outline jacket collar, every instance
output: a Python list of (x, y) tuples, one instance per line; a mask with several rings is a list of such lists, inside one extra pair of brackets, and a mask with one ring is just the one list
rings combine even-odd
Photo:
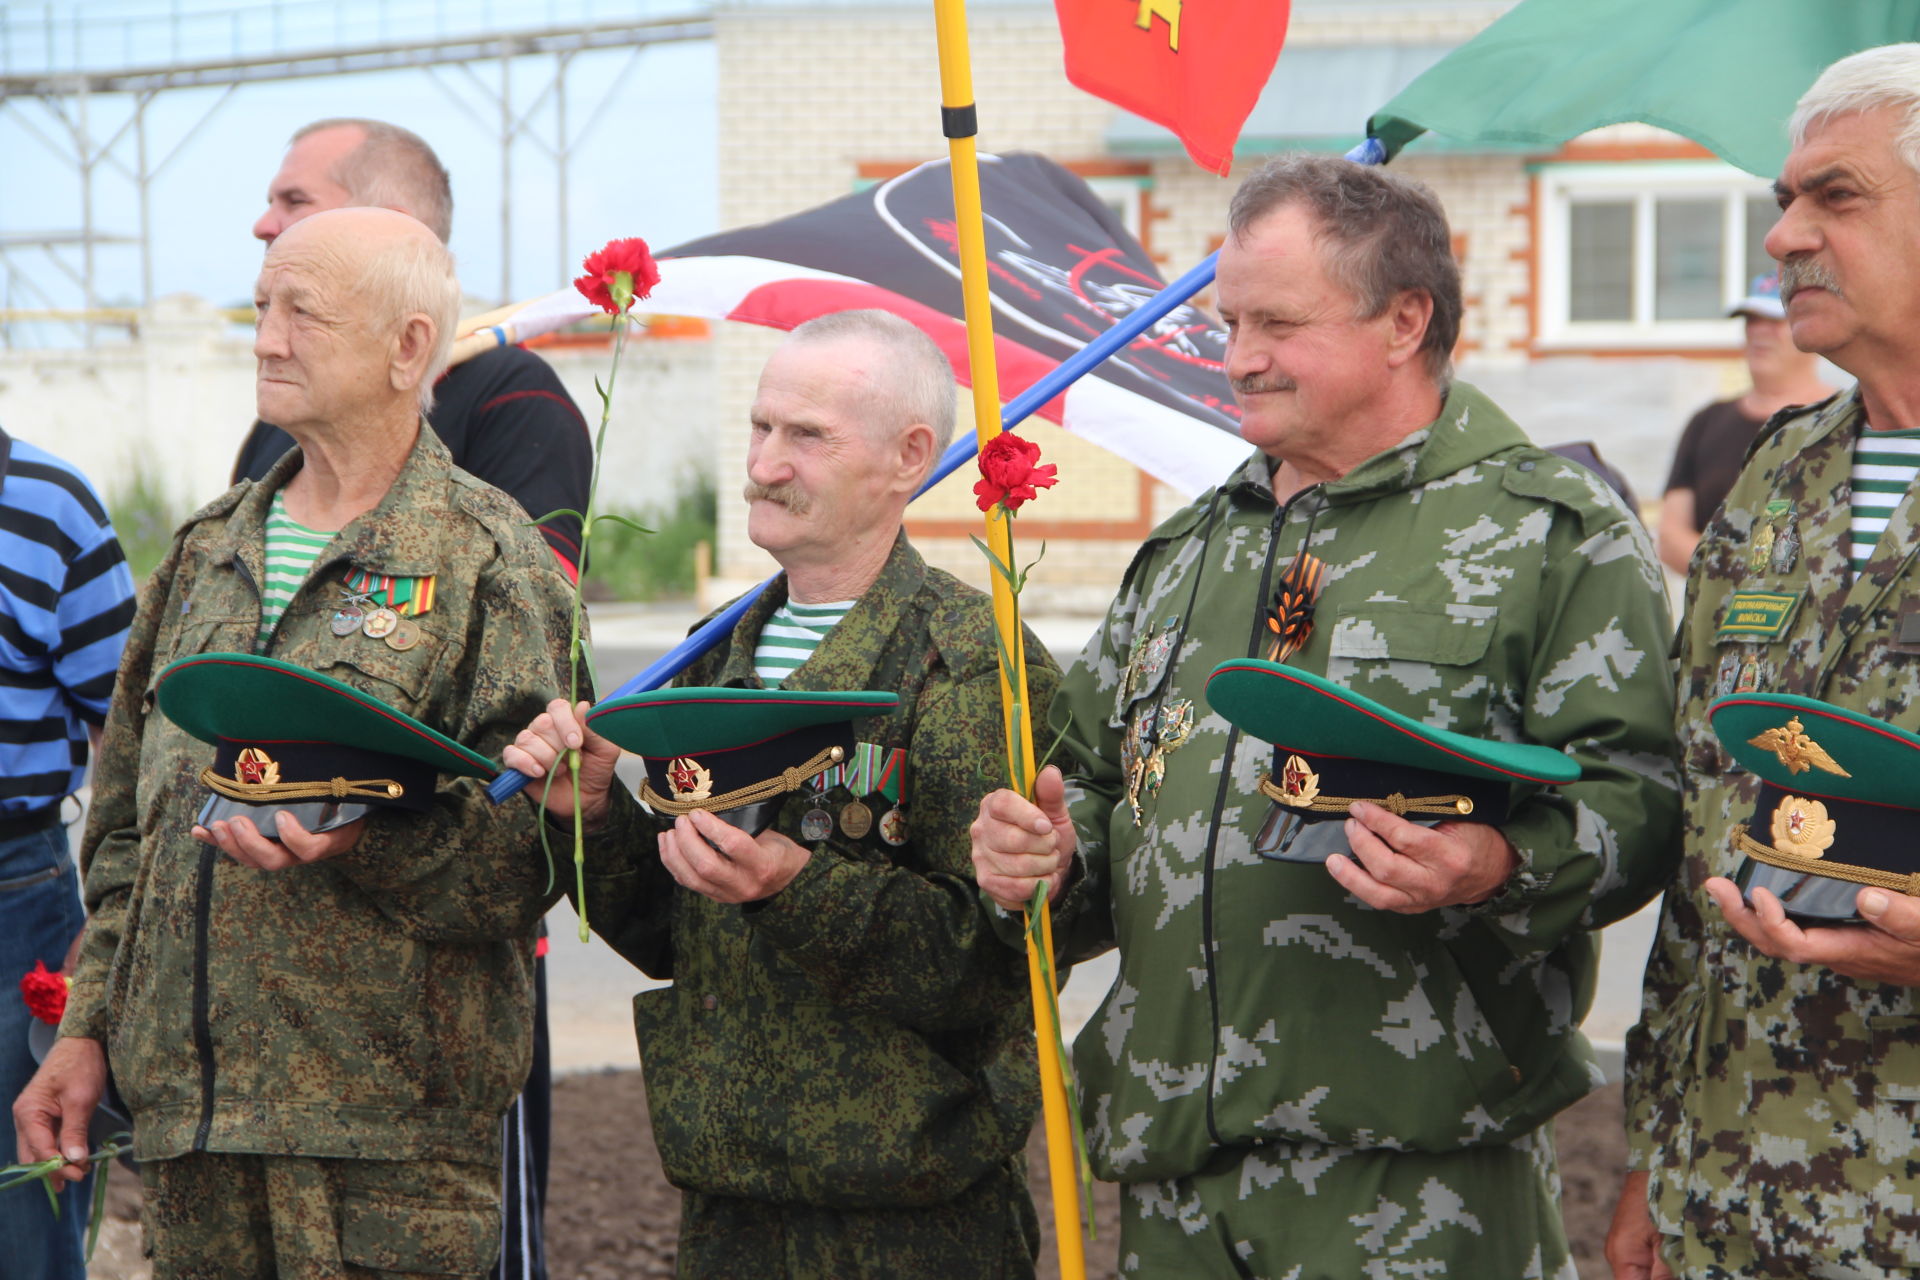
[[(1416, 488), (1459, 471), (1504, 450), (1530, 443), (1523, 431), (1483, 393), (1466, 382), (1452, 383), (1438, 417), (1388, 449), (1363, 461), (1345, 475), (1321, 487), (1329, 502), (1353, 501)], [(1229, 483), (1229, 488), (1243, 493), (1256, 492), (1272, 502), (1271, 470), (1273, 459), (1256, 451)]]
[[(442, 569), (418, 535), (420, 514), (445, 507), (445, 487), (452, 464), (450, 452), (422, 419), (415, 443), (391, 487), (374, 508), (353, 519), (328, 548), (325, 560), (315, 564), (315, 576), (328, 565), (343, 560), (376, 574), (403, 577), (426, 576)], [(225, 542), (216, 553), (216, 559), (243, 561), (258, 582), (264, 582), (264, 527), (274, 497), (302, 466), (303, 453), (296, 448), (281, 458), (264, 477), (239, 497), (227, 522)]]
[[(783, 689), (822, 691), (848, 691), (868, 688), (884, 650), (905, 620), (908, 609), (927, 577), (927, 565), (901, 530), (879, 575), (808, 659), (783, 682)], [(716, 680), (720, 686), (764, 687), (754, 670), (754, 653), (765, 624), (787, 599), (787, 575), (783, 572), (774, 579), (737, 624), (730, 638), (729, 652)]]

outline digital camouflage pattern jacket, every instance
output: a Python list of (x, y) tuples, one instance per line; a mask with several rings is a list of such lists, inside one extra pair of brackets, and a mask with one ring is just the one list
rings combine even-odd
[[(1920, 507), (1909, 490), (1858, 578), (1849, 565), (1850, 469), (1863, 418), (1857, 393), (1844, 394), (1814, 408), (1784, 412), (1761, 434), (1723, 507), (1708, 525), (1691, 566), (1677, 648), (1680, 676), (1677, 728), (1684, 778), (1684, 861), (1666, 899), (1646, 975), (1643, 1020), (1627, 1044), (1631, 1166), (1650, 1170), (1655, 1221), (1665, 1232), (1686, 1235), (1683, 1275), (1912, 1275), (1920, 1252), (1920, 1003), (1912, 989), (1853, 981), (1826, 969), (1769, 959), (1734, 933), (1701, 887), (1709, 875), (1732, 876), (1742, 858), (1729, 843), (1756, 803), (1758, 780), (1734, 765), (1711, 730), (1704, 708), (1746, 677), (1756, 687), (1828, 701), (1920, 731), (1920, 646), (1906, 621), (1920, 615)], [(1721, 636), (1729, 599), (1736, 592), (1764, 592), (1787, 607), (1775, 635)]]
[[(268, 637), (258, 640), (266, 512), (301, 460), (291, 452), (262, 481), (241, 483), (189, 519), (143, 591), (105, 729), (82, 856), (90, 923), (61, 1033), (104, 1039), (115, 1078), (135, 1117), (137, 1157), (160, 1160), (193, 1151), (498, 1162), (500, 1116), (523, 1084), (530, 1064), (532, 931), (550, 900), (532, 805), (491, 805), (477, 779), (442, 780), (431, 812), (375, 811), (355, 849), (315, 865), (268, 873), (241, 866), (188, 833), (207, 792), (197, 775), (214, 754), (155, 710), (154, 678), (170, 660), (206, 651), (256, 652), (308, 667), (370, 693), (491, 758), (565, 686), (568, 588), (543, 543), (512, 500), (456, 468), (434, 433), (423, 430), (389, 493), (334, 540)], [(358, 632), (336, 637), (329, 624), (350, 571), (437, 578), (432, 610), (416, 620), (424, 639), (405, 652)]]
[[(1657, 566), (1642, 528), (1611, 491), (1586, 469), (1536, 448), (1483, 394), (1456, 382), (1437, 421), (1343, 476), (1276, 507), (1264, 454), (1161, 525), (1138, 552), (1104, 624), (1067, 677), (1053, 711), (1077, 760), (1069, 779), (1083, 872), (1059, 902), (1056, 934), (1069, 961), (1119, 945), (1119, 980), (1075, 1045), (1090, 1142), (1099, 1176), (1122, 1181), (1162, 1180), (1198, 1171), (1213, 1151), (1275, 1139), (1442, 1152), (1519, 1137), (1595, 1086), (1598, 1075), (1578, 1025), (1593, 995), (1599, 927), (1631, 912), (1659, 889), (1671, 867), (1678, 796), (1669, 736), (1668, 622)], [(1266, 655), (1263, 604), (1302, 545), (1327, 564), (1310, 642), (1289, 660), (1437, 728), (1564, 749), (1582, 764), (1584, 778), (1553, 793), (1519, 792), (1506, 831), (1522, 861), (1504, 892), (1482, 905), (1409, 916), (1362, 907), (1319, 865), (1263, 861), (1251, 847), (1271, 804), (1256, 790), (1272, 747), (1240, 736), (1204, 702), (1205, 677), (1223, 659)], [(1130, 803), (1128, 775), (1144, 726), (1158, 718), (1166, 748)]]
[[(854, 722), (856, 741), (906, 749), (908, 841), (894, 848), (873, 832), (856, 842), (835, 831), (784, 890), (755, 904), (727, 905), (678, 889), (659, 862), (655, 834), (662, 827), (622, 788), (587, 851), (588, 922), (621, 954), (671, 986), (635, 996), (635, 1020), (654, 1133), (667, 1175), (678, 1186), (712, 1194), (841, 1209), (907, 1207), (949, 1200), (1023, 1150), (1039, 1104), (1034, 1038), (1024, 957), (1000, 943), (974, 889), (969, 828), (983, 794), (1004, 784), (1005, 766), (996, 650), (990, 598), (925, 563), (901, 534), (878, 579), (782, 688), (805, 690), (885, 690), (901, 697), (895, 712)], [(761, 687), (752, 660), (761, 628), (787, 595), (783, 574), (756, 601), (724, 644), (682, 673), (681, 685)], [(1059, 671), (1031, 634), (1027, 646), (1032, 705), (1041, 724)], [(787, 800), (773, 828), (802, 844), (799, 822), (814, 802), (798, 793)], [(835, 812), (852, 797), (836, 787), (825, 807)]]

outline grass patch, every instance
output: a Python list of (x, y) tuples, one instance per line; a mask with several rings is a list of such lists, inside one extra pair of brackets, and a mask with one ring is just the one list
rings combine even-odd
[(163, 559), (179, 526), (191, 512), (176, 502), (157, 478), (158, 468), (144, 458), (132, 470), (131, 479), (122, 482), (104, 496), (109, 516), (136, 584), (142, 584)]
[(613, 512), (656, 532), (644, 535), (610, 521), (597, 525), (589, 553), (588, 598), (596, 600), (649, 601), (693, 596), (695, 586), (694, 547), (702, 541), (713, 547), (717, 528), (717, 498), (712, 480), (702, 477), (683, 485), (670, 505), (617, 510)]

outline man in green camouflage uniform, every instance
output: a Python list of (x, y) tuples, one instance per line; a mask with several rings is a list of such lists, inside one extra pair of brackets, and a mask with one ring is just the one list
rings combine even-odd
[[(445, 448), (421, 423), (422, 390), (444, 364), (459, 297), (450, 257), (429, 231), (401, 213), (358, 209), (314, 215), (269, 249), (258, 288), (261, 409), (302, 444), (260, 482), (240, 484), (189, 519), (144, 590), (104, 735), (82, 860), (91, 917), (59, 1041), (15, 1109), (23, 1158), (80, 1152), (108, 1062), (131, 1110), (147, 1196), (147, 1238), (157, 1277), (330, 1277), (371, 1272), (485, 1274), (497, 1250), (500, 1118), (529, 1071), (533, 926), (549, 901), (532, 805), (492, 806), (476, 780), (442, 781), (427, 813), (381, 810), (341, 828), (312, 833), (283, 821), (275, 842), (242, 818), (196, 827), (211, 750), (154, 710), (154, 679), (174, 658), (230, 650), (278, 657), (357, 687), (490, 757), (564, 684), (567, 585), (513, 501), (453, 467)], [(277, 504), (308, 529), (339, 529), (273, 621), (264, 529)], [(375, 625), (387, 587), (346, 604), (350, 577), (410, 583), (409, 617)]]
[[(1065, 680), (1053, 712), (1075, 755), (1066, 784), (1044, 772), (1037, 808), (1004, 791), (989, 797), (974, 828), (980, 884), (1004, 908), (1022, 901), (1039, 875), (1053, 882), (1063, 961), (1119, 946), (1119, 980), (1077, 1042), (1075, 1060), (1097, 1173), (1123, 1183), (1120, 1270), (1128, 1277), (1572, 1277), (1546, 1120), (1600, 1080), (1579, 1026), (1594, 989), (1598, 928), (1638, 907), (1666, 872), (1678, 797), (1668, 738), (1667, 622), (1653, 552), (1635, 519), (1592, 473), (1538, 449), (1482, 394), (1447, 377), (1461, 304), (1444, 216), (1431, 194), (1411, 181), (1330, 158), (1287, 157), (1249, 178), (1235, 198), (1217, 280), (1243, 434), (1261, 450), (1236, 474), (1164, 523), (1138, 552), (1104, 624)], [(1272, 750), (1242, 738), (1204, 701), (1203, 684), (1221, 660), (1277, 655), (1427, 724), (1458, 732), (1567, 750), (1585, 776), (1551, 793), (1518, 787), (1506, 826), (1419, 825), (1368, 804), (1328, 831), (1342, 847), (1322, 865), (1264, 860), (1254, 842), (1271, 806), (1257, 788)], [(1298, 607), (1268, 612), (1284, 579), (1312, 598), (1308, 552), (1324, 580), (1304, 636)]]
[[(618, 751), (557, 702), (504, 757), (531, 777), (543, 777), (562, 745), (586, 745), (581, 777), (589, 835), (585, 915), (594, 929), (643, 970), (674, 985), (635, 996), (635, 1019), (656, 1141), (669, 1179), (684, 1189), (679, 1273), (699, 1277), (1005, 1277), (1031, 1275), (1038, 1236), (1022, 1155), (1039, 1100), (1025, 961), (1000, 943), (973, 887), (965, 828), (980, 797), (1005, 777), (998, 663), (990, 599), (922, 561), (900, 530), (903, 511), (953, 431), (952, 373), (936, 347), (906, 321), (878, 312), (848, 312), (799, 327), (767, 364), (754, 407), (748, 470), (749, 535), (784, 568), (723, 644), (682, 674), (687, 686), (764, 687), (766, 631), (784, 605), (853, 604), (780, 688), (897, 691), (895, 712), (854, 722), (857, 741), (904, 754), (904, 792), (876, 801), (868, 784), (791, 797), (758, 841), (700, 810), (665, 828), (612, 779)], [(1028, 636), (1031, 704), (1042, 718), (1059, 676), (1043, 648)], [(545, 792), (555, 813), (574, 812), (564, 771)], [(828, 835), (803, 829), (809, 811), (842, 815)], [(872, 827), (846, 819), (848, 806), (871, 799)]]
[[(1903, 138), (1920, 116), (1920, 45), (1904, 44), (1855, 55), (1832, 66), (1802, 99), (1792, 122), (1793, 149), (1776, 186), (1784, 213), (1766, 241), (1781, 270), (1793, 341), (1856, 375), (1858, 387), (1814, 407), (1782, 411), (1763, 432), (1692, 562), (1678, 647), (1685, 854), (1647, 966), (1643, 1018), (1628, 1042), (1629, 1172), (1607, 1250), (1619, 1277), (1881, 1277), (1914, 1275), (1920, 1256), (1920, 900), (1871, 888), (1857, 894), (1861, 924), (1799, 928), (1764, 889), (1747, 906), (1730, 880), (1742, 858), (1729, 842), (1755, 810), (1759, 779), (1735, 766), (1712, 732), (1704, 710), (1717, 696), (1753, 688), (1829, 701), (1911, 730), (1920, 726), (1920, 509), (1910, 486), (1881, 511), (1855, 511), (1854, 492), (1877, 484), (1870, 473), (1854, 474), (1855, 455), (1883, 433), (1920, 430), (1920, 178)], [(1849, 525), (1859, 515), (1891, 517), (1877, 540)]]

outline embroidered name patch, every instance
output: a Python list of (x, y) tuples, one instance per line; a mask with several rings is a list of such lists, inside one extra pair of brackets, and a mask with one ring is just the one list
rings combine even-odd
[(1803, 593), (1736, 592), (1730, 597), (1720, 626), (1716, 634), (1716, 640), (1739, 639), (1777, 639), (1784, 632)]

